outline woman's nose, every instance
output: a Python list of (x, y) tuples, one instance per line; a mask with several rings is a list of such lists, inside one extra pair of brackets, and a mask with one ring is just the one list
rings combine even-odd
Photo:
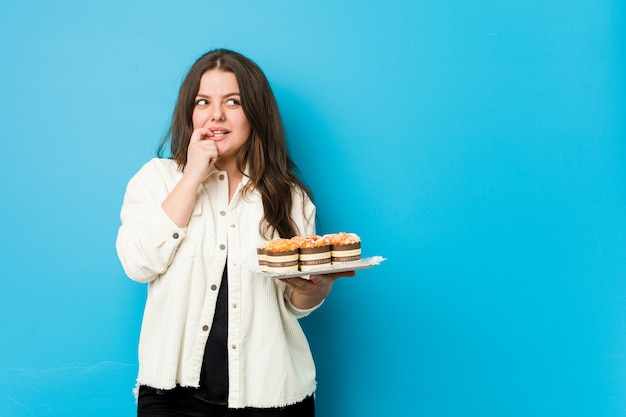
[(221, 107), (222, 106), (215, 106), (212, 108), (211, 115), (211, 120), (223, 120), (224, 116), (224, 113)]

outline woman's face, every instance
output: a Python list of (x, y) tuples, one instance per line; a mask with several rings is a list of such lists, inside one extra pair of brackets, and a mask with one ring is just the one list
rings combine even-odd
[(218, 70), (209, 70), (202, 75), (198, 92), (196, 96), (192, 118), (193, 128), (208, 128), (214, 135), (206, 138), (215, 142), (218, 152), (218, 165), (234, 161), (239, 151), (251, 135), (251, 127), (242, 109), (238, 84), (234, 73)]

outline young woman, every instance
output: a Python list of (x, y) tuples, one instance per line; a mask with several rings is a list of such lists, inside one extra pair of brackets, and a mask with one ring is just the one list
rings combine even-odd
[(255, 63), (238, 53), (221, 49), (206, 53), (194, 63), (181, 86), (170, 129), (161, 149), (169, 142), (172, 156), (150, 160), (129, 182), (121, 211), (122, 222), (116, 242), (118, 254), (125, 271), (132, 280), (149, 284), (139, 344), (138, 416), (314, 416), (315, 368), (307, 341), (298, 321), (320, 306), (338, 277), (355, 275), (350, 272), (284, 280), (270, 279), (252, 271), (257, 261), (256, 248), (263, 239), (315, 234), (315, 210), (308, 188), (293, 174), (296, 168), (288, 153), (282, 124), (275, 99), (266, 77)]

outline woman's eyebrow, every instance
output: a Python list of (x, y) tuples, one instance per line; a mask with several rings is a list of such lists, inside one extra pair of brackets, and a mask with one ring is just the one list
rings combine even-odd
[[(234, 96), (238, 96), (241, 94), (238, 92), (231, 92), (233, 93), (228, 93), (224, 95), (220, 96), (223, 97), (229, 97)], [(211, 96), (205, 94), (199, 93), (198, 92), (197, 97), (207, 98), (211, 98)]]

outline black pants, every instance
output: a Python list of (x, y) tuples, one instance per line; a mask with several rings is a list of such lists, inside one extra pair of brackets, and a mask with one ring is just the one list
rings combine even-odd
[(162, 391), (143, 386), (141, 386), (139, 392), (137, 417), (144, 417), (314, 417), (314, 399), (311, 395), (299, 403), (279, 408), (253, 408), (231, 409), (224, 405), (211, 404), (191, 394), (189, 390), (181, 389), (176, 389), (169, 391)]

